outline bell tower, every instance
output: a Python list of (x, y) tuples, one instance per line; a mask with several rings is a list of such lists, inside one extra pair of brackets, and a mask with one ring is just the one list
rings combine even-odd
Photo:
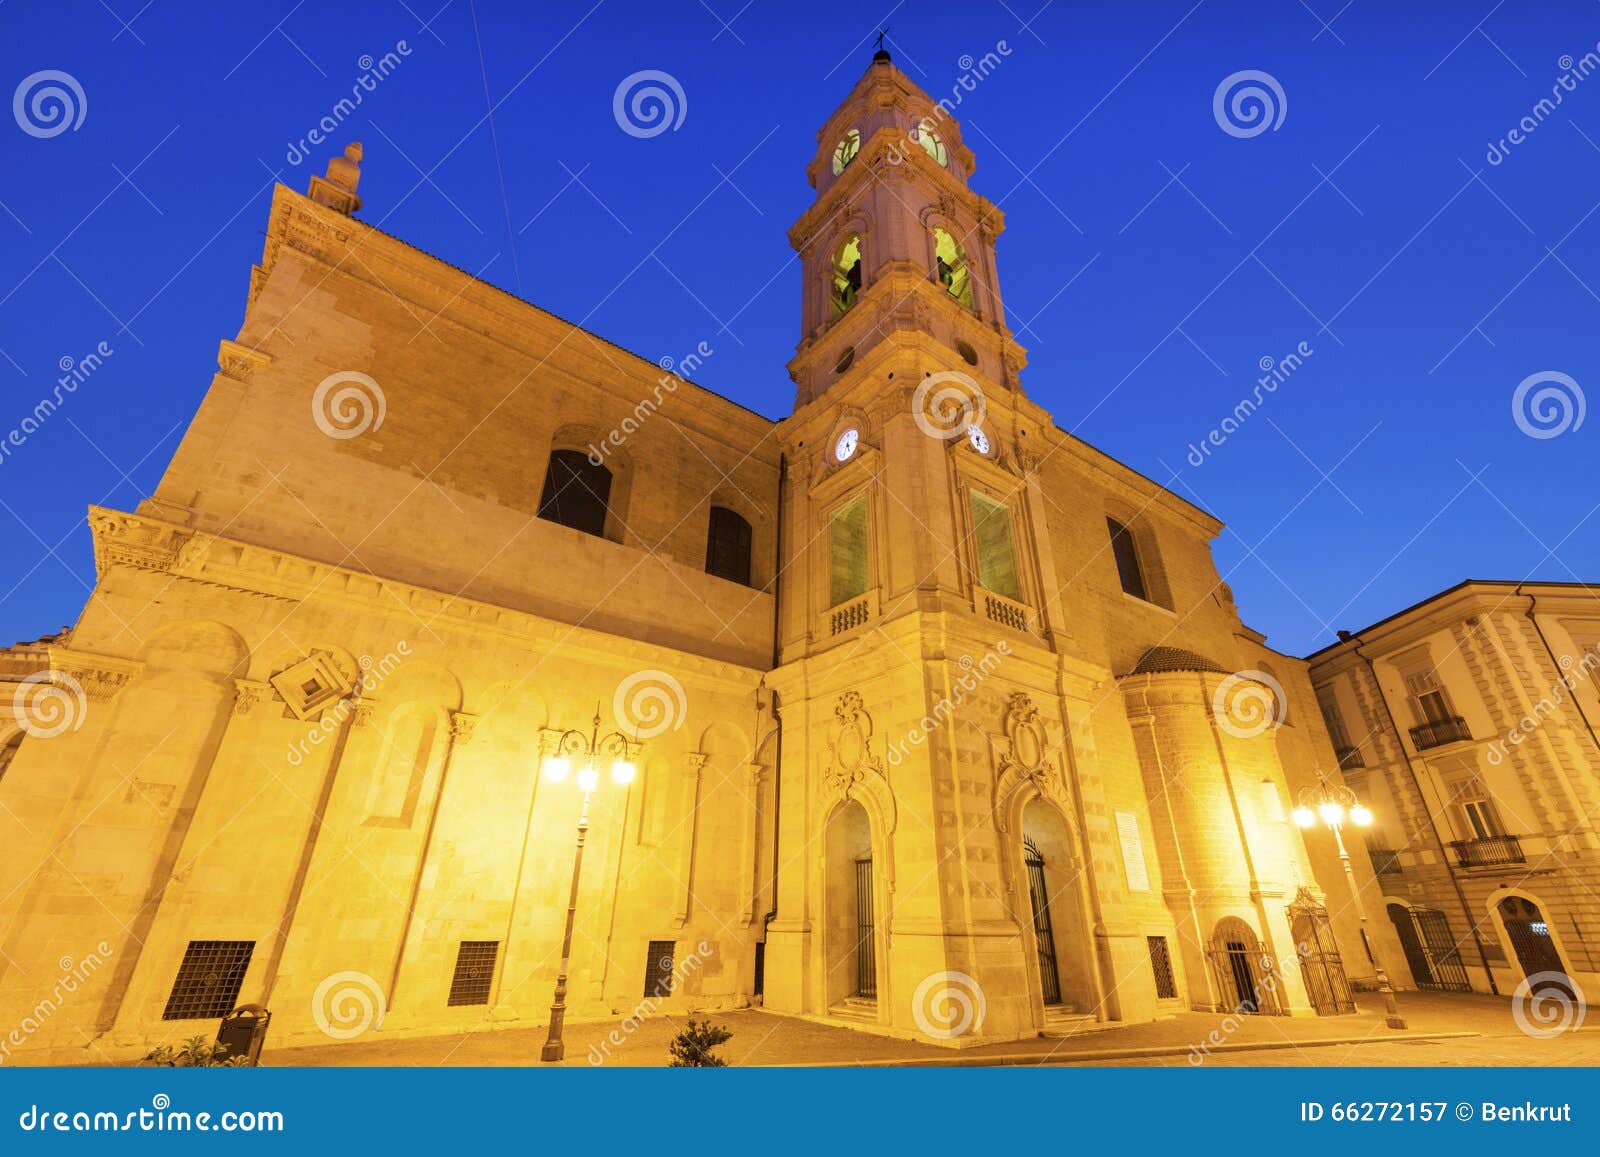
[[(789, 370), (797, 385), (797, 408), (830, 392), (838, 385), (904, 360), (914, 350), (925, 373), (957, 370), (1014, 391), (1025, 356), (1005, 324), (995, 262), (995, 243), (1003, 227), (1002, 211), (967, 186), (976, 164), (946, 101), (936, 102), (894, 65), (887, 51), (879, 50), (864, 75), (818, 132), (818, 150), (806, 170), (817, 200), (790, 230), (789, 238), (802, 263), (802, 336)], [(910, 366), (895, 372), (902, 382)]]
[[(866, 1022), (880, 1030), (972, 1045), (1036, 1034), (1045, 1003), (1032, 946), (1020, 822), (994, 818), (1016, 782), (1059, 784), (1064, 732), (1056, 717), (1057, 652), (1066, 642), (1035, 446), (1051, 419), (1018, 386), (1025, 355), (1006, 326), (994, 259), (1003, 214), (967, 184), (975, 167), (948, 102), (935, 102), (880, 52), (821, 130), (807, 171), (817, 199), (789, 232), (802, 267), (802, 336), (789, 370), (797, 386), (797, 408), (776, 431), (783, 444), (777, 662), (767, 681), (781, 707), (781, 868), (764, 950), (764, 999), (772, 1009)], [(1079, 1010), (1100, 1007), (1093, 965), (1064, 964)], [(943, 1032), (935, 1014), (960, 1004), (974, 1013), (961, 1032)], [(1083, 863), (1083, 853), (1063, 827), (1054, 862)], [(1008, 762), (987, 776), (982, 769), (1003, 746)]]

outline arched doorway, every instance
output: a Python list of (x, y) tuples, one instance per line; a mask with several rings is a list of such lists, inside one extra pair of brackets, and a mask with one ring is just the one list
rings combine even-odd
[(1079, 857), (1075, 853), (1071, 831), (1059, 810), (1050, 802), (1037, 797), (1025, 805), (1022, 817), (1022, 856), (1031, 922), (1035, 973), (1043, 1003), (1051, 1013), (1091, 1013), (1097, 1005), (1089, 947), (1089, 937), (1081, 899)]
[(1238, 917), (1228, 917), (1219, 922), (1214, 932), (1209, 950), (1221, 1010), (1249, 1014), (1278, 1015), (1277, 978), (1271, 967), (1271, 957), (1253, 929)]
[(825, 1000), (829, 1007), (848, 1000), (857, 1003), (875, 1001), (877, 994), (877, 909), (871, 829), (867, 813), (859, 802), (847, 799), (831, 814), (826, 832), (825, 929)]
[[(1560, 952), (1554, 942), (1548, 922), (1539, 905), (1527, 897), (1511, 894), (1501, 898), (1495, 909), (1511, 943), (1518, 963), (1528, 979), (1544, 974), (1542, 986), (1564, 989), (1570, 997), (1574, 995), (1572, 982), (1567, 977), (1568, 971)], [(1561, 979), (1548, 974), (1557, 974)]]
[(1318, 1015), (1341, 1015), (1355, 1012), (1356, 1008), (1327, 910), (1308, 890), (1302, 888), (1288, 909), (1291, 930), (1309, 997)]

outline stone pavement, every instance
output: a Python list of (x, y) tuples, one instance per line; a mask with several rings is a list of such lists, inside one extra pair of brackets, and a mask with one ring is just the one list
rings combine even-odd
[[(1096, 1028), (1059, 1039), (1044, 1038), (963, 1049), (886, 1038), (850, 1028), (750, 1009), (704, 1014), (734, 1034), (718, 1051), (731, 1065), (1112, 1064), (1188, 1065), (1197, 1064), (1304, 1066), (1592, 1065), (1600, 1064), (1600, 1025), (1546, 1039), (1531, 1038), (1516, 1027), (1509, 998), (1471, 994), (1401, 993), (1400, 1002), (1409, 1027), (1402, 1032), (1385, 1027), (1381, 1001), (1365, 992), (1358, 995), (1358, 1013), (1337, 1017), (1280, 1018), (1188, 1013), (1154, 1023)], [(384, 1039), (380, 1036), (346, 1043), (274, 1049), (269, 1042), (261, 1063), (271, 1066), (490, 1066), (535, 1064), (546, 1030), (541, 1026), (421, 1038)], [(668, 1062), (668, 1043), (688, 1018), (660, 1014), (626, 1031), (621, 1020), (567, 1024), (567, 1065), (662, 1066)]]

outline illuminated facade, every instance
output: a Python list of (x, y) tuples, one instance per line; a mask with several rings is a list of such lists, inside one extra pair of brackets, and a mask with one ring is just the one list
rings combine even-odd
[[(70, 632), (0, 654), (0, 680), (18, 708), (0, 735), (0, 1024), (30, 1023), (15, 1058), (96, 1061), (210, 1029), (222, 1009), (248, 1002), (272, 1008), (274, 1044), (543, 1024), (557, 967), (581, 789), (539, 774), (568, 732), (621, 731), (638, 775), (596, 788), (579, 895), (569, 1016), (617, 1016), (669, 983), (673, 1008), (766, 1007), (961, 1046), (1200, 1009), (1337, 1014), (1374, 971), (1329, 840), (1288, 821), (1298, 795), (1335, 761), (1303, 663), (1273, 652), (1241, 621), (1208, 551), (1218, 521), (1063, 431), (1022, 392), (1023, 353), (1005, 324), (994, 255), (1002, 215), (967, 184), (975, 161), (954, 120), (881, 55), (824, 127), (808, 171), (818, 198), (790, 232), (803, 271), (794, 414), (773, 423), (356, 220), (357, 146), (304, 196), (279, 187), (241, 327), (157, 491), (134, 511), (91, 510), (99, 582)], [(1371, 946), (1399, 974), (1400, 948), (1380, 913)], [(63, 1000), (39, 1001), (92, 955), (97, 964)]]

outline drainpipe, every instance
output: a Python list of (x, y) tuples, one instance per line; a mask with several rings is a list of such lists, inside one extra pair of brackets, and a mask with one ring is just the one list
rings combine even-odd
[[(1448, 850), (1430, 814), (1426, 824), (1433, 837), (1467, 923), (1467, 930), (1477, 948), (1492, 994), (1499, 995), (1498, 988), (1484, 948), (1468, 901), (1455, 870), (1451, 864)], [(1425, 812), (1429, 810), (1426, 796), (1423, 791), (1420, 778), (1410, 755), (1406, 749), (1403, 735), (1399, 729), (1373, 662), (1361, 649), (1361, 640), (1355, 639), (1352, 650), (1366, 665), (1372, 678), (1378, 697), (1418, 798)], [(1342, 632), (1348, 638), (1354, 638)]]
[[(782, 724), (779, 695), (773, 689), (770, 693), (770, 713), (774, 724), (773, 864), (770, 877), (771, 909), (764, 915), (762, 923), (762, 943), (766, 944), (769, 924), (778, 916), (778, 877), (780, 865), (782, 766)], [(776, 563), (773, 582), (774, 628), (772, 663), (773, 670), (779, 666), (781, 654), (781, 604), (782, 538), (787, 480), (786, 456), (780, 453), (775, 541)]]

